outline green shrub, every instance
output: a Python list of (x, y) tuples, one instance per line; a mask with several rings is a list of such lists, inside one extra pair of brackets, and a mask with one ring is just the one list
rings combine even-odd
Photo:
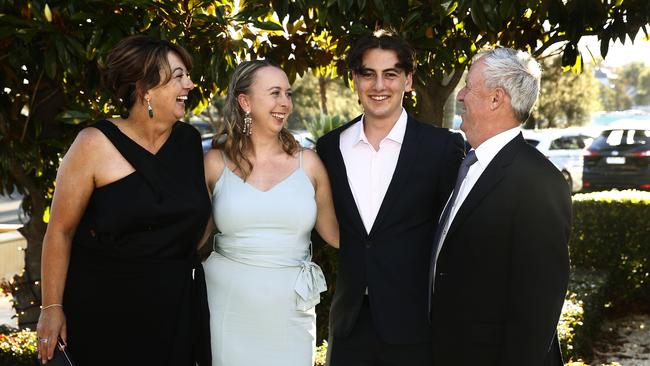
[(614, 305), (630, 301), (650, 302), (650, 226), (648, 222), (650, 215), (650, 192), (630, 191), (601, 192), (575, 195), (573, 199), (574, 217), (573, 230), (569, 246), (571, 262), (574, 266), (602, 271), (608, 275), (607, 295)]
[(558, 326), (558, 333), (563, 354), (565, 359), (569, 360), (590, 359), (592, 355), (592, 344), (598, 334), (604, 316), (604, 310), (608, 303), (605, 293), (605, 286), (608, 278), (601, 272), (576, 268), (572, 268), (570, 278), (569, 287)]
[(313, 138), (312, 142), (316, 143), (316, 142), (320, 137), (346, 123), (346, 120), (338, 116), (332, 116), (321, 113), (317, 118), (308, 119), (303, 121), (304, 126)]
[(326, 358), (328, 345), (327, 341), (323, 341), (321, 345), (322, 346), (317, 346), (315, 353), (315, 359), (314, 366), (325, 366), (326, 362)]
[(28, 330), (22, 330), (0, 335), (0, 366), (31, 366), (38, 365), (36, 358), (37, 354), (36, 333)]

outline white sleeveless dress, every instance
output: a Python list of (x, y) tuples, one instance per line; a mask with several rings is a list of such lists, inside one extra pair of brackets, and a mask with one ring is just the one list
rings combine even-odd
[(302, 168), (302, 152), (300, 152), (300, 165), (293, 173), (268, 191), (261, 191), (245, 182), (226, 167), (216, 184), (213, 193), (213, 216), (220, 232), (214, 238), (214, 251), (204, 263), (209, 305), (213, 366), (312, 366), (314, 361), (315, 333), (315, 306), (319, 301), (321, 292), (326, 289), (324, 277), (319, 267), (311, 261), (310, 233), (316, 221), (315, 191), (310, 180)]

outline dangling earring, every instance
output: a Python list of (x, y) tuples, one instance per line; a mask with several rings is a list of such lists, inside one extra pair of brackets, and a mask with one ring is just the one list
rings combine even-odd
[(147, 99), (147, 107), (149, 118), (153, 118), (154, 115), (152, 105), (151, 107), (150, 101), (151, 100)]
[(250, 116), (250, 112), (246, 112), (245, 116), (243, 120), (243, 127), (242, 131), (244, 135), (249, 136), (252, 134), (252, 117)]

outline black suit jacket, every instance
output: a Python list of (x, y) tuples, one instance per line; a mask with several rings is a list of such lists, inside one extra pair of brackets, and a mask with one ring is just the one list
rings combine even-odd
[(437, 261), (435, 288), (432, 299), (432, 324), (434, 332), (434, 365), (529, 366), (562, 366), (562, 361), (556, 334), (556, 327), (561, 311), (567, 287), (569, 266), (567, 245), (571, 224), (571, 200), (568, 186), (557, 169), (537, 150), (526, 143), (520, 134), (499, 152), (484, 171), (462, 204), (452, 222)]
[(463, 142), (460, 134), (454, 134), (445, 129), (423, 124), (409, 117), (397, 165), (388, 189), (370, 233), (366, 232), (349, 185), (346, 169), (339, 147), (339, 134), (357, 122), (358, 118), (324, 136), (318, 141), (317, 150), (326, 167), (331, 181), (334, 204), (340, 228), (340, 246), (336, 288), (330, 312), (330, 334), (339, 337), (346, 337), (355, 323), (362, 304), (365, 289), (368, 288), (370, 305), (375, 325), (381, 339), (389, 343), (400, 344), (424, 342), (431, 340), (431, 328), (427, 321), (427, 286), (432, 240), (437, 220), (453, 186), (459, 165), (463, 155)]

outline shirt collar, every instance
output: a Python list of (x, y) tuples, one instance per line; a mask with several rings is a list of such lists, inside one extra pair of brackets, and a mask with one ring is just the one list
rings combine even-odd
[(521, 132), (521, 128), (518, 126), (502, 132), (488, 139), (479, 146), (475, 151), (478, 161), (482, 167), (486, 167), (501, 150), (506, 145), (512, 140)]
[[(407, 123), (408, 115), (403, 107), (400, 116), (386, 137), (382, 141), (389, 139), (397, 143), (402, 144), (405, 134)], [(353, 140), (355, 145), (360, 142), (364, 142), (369, 144), (367, 137), (364, 131), (364, 117), (363, 115), (359, 122), (354, 126), (356, 129), (356, 138)]]

